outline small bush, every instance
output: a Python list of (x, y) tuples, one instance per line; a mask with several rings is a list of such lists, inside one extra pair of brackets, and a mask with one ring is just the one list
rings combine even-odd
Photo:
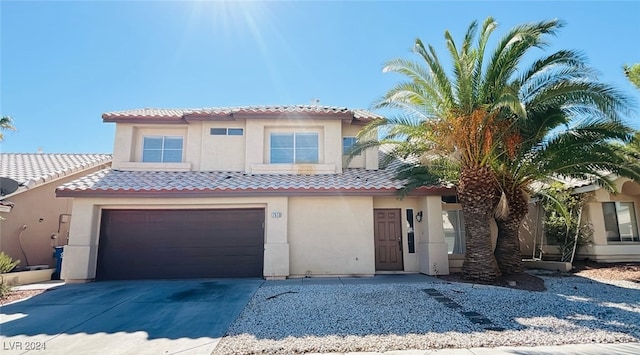
[[(9, 256), (3, 252), (0, 252), (0, 274), (6, 273), (12, 271), (20, 262), (20, 260), (14, 260)], [(0, 276), (0, 298), (3, 298), (7, 294), (11, 291), (9, 286), (5, 284), (4, 277)]]
[(585, 223), (584, 218), (580, 218), (580, 214), (586, 202), (585, 195), (572, 194), (570, 190), (559, 184), (555, 184), (546, 189), (543, 199), (542, 199), (545, 212), (543, 228), (547, 243), (551, 245), (557, 245), (561, 255), (561, 261), (568, 262), (572, 261), (574, 246), (576, 250), (591, 241), (593, 233), (593, 229), (591, 223)]

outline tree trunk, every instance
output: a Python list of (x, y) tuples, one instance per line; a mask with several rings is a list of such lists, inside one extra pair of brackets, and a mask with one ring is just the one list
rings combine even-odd
[(461, 203), (465, 221), (466, 243), (466, 253), (462, 269), (463, 277), (472, 280), (481, 280), (492, 281), (501, 275), (493, 251), (491, 239), (490, 222), (495, 208), (499, 200), (499, 190), (494, 175), (488, 167), (480, 167), (478, 168), (466, 168), (462, 170), (458, 190), (458, 196)]
[(524, 272), (522, 262), (519, 234), (520, 227), (528, 212), (528, 196), (523, 190), (517, 187), (506, 186), (504, 191), (506, 195), (509, 206), (509, 213), (504, 219), (496, 218), (496, 222), (498, 229), (497, 245), (494, 253), (499, 267), (503, 274), (521, 274)]

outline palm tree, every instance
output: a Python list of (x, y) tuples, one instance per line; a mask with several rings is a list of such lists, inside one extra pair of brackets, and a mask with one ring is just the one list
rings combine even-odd
[(2, 116), (0, 119), (0, 142), (4, 141), (4, 134), (1, 132), (6, 130), (15, 131), (16, 129), (13, 125), (13, 118), (9, 116)]
[[(385, 66), (384, 71), (398, 73), (408, 77), (407, 81), (399, 83), (377, 102), (376, 108), (397, 108), (405, 113), (398, 117), (374, 121), (361, 132), (361, 149), (377, 143), (368, 138), (372, 133), (381, 129), (383, 136), (378, 144), (394, 144), (393, 154), (411, 153), (424, 156), (428, 153), (443, 158), (456, 160), (460, 170), (457, 186), (459, 199), (465, 216), (466, 242), (467, 251), (463, 266), (463, 275), (468, 279), (493, 280), (500, 274), (491, 243), (490, 222), (501, 196), (500, 185), (492, 167), (512, 118), (526, 115), (517, 92), (510, 81), (524, 55), (533, 48), (545, 46), (544, 37), (554, 34), (562, 24), (556, 20), (518, 26), (513, 29), (499, 41), (491, 57), (485, 59), (485, 50), (491, 35), (498, 24), (490, 17), (483, 24), (479, 33), (476, 21), (470, 25), (459, 50), (449, 31), (445, 31), (445, 39), (452, 61), (452, 74), (447, 73), (432, 46), (426, 47), (419, 38), (412, 49), (421, 59), (423, 63), (400, 59), (392, 60)], [(392, 143), (400, 138), (402, 142)]]
[(640, 170), (637, 163), (626, 158), (626, 153), (616, 141), (628, 139), (630, 128), (622, 124), (601, 119), (582, 122), (563, 130), (551, 131), (544, 140), (522, 152), (518, 157), (496, 168), (502, 190), (505, 194), (508, 205), (508, 212), (502, 216), (496, 217), (498, 233), (495, 255), (502, 274), (517, 274), (523, 272), (519, 236), (520, 227), (528, 211), (529, 196), (531, 192), (531, 183), (535, 181), (549, 181), (554, 177), (576, 178), (595, 182), (611, 191), (615, 191), (615, 187), (608, 177), (610, 173), (635, 179), (640, 178)]
[[(467, 251), (462, 274), (469, 279), (495, 279), (500, 273), (495, 256), (499, 258), (505, 272), (521, 272), (517, 231), (527, 211), (528, 197), (526, 188), (539, 171), (558, 172), (562, 167), (546, 161), (567, 162), (553, 152), (567, 146), (576, 135), (586, 138), (614, 125), (624, 131), (593, 140), (594, 146), (611, 138), (625, 138), (628, 131), (618, 120), (618, 111), (626, 102), (608, 87), (583, 80), (594, 77), (578, 54), (570, 51), (560, 51), (537, 61), (518, 76), (518, 69), (523, 56), (535, 47), (544, 48), (547, 35), (552, 35), (563, 25), (557, 20), (517, 26), (501, 39), (489, 59), (484, 58), (485, 47), (497, 24), (489, 17), (483, 25), (474, 48), (471, 43), (476, 39), (477, 26), (474, 21), (469, 27), (459, 51), (448, 31), (444, 34), (453, 64), (453, 75), (448, 75), (440, 63), (433, 47), (426, 48), (418, 38), (413, 50), (425, 63), (397, 59), (389, 62), (384, 70), (404, 74), (409, 80), (396, 85), (375, 106), (402, 109), (405, 115), (374, 121), (361, 132), (359, 150), (376, 145), (392, 146), (389, 156), (418, 157), (418, 161), (399, 171), (398, 177), (409, 177), (406, 188), (414, 188), (423, 183), (450, 180), (442, 177), (443, 168), (452, 168), (442, 162), (454, 159), (459, 170), (458, 195), (465, 217)], [(578, 114), (589, 114), (596, 111), (605, 122), (577, 126), (561, 135), (552, 131)], [(495, 255), (491, 244), (489, 222), (500, 210), (497, 216), (500, 237)], [(576, 168), (569, 176), (583, 176), (587, 174)], [(378, 142), (372, 137), (380, 129), (382, 137)], [(508, 202), (497, 209), (499, 201)]]
[(636, 162), (640, 162), (640, 131), (636, 131), (634, 135), (630, 142), (624, 147), (623, 148), (625, 153), (631, 160)]
[(637, 63), (630, 66), (625, 65), (623, 66), (623, 70), (625, 75), (628, 79), (636, 88), (640, 89), (640, 63)]
[(629, 107), (629, 100), (612, 87), (598, 82), (594, 72), (585, 63), (585, 59), (581, 54), (571, 51), (559, 51), (537, 61), (521, 77), (514, 81), (525, 112), (523, 117), (515, 116), (503, 143), (505, 152), (494, 161), (494, 170), (498, 174), (501, 187), (508, 202), (508, 213), (496, 218), (498, 233), (495, 255), (502, 273), (523, 273), (518, 231), (528, 211), (530, 184), (534, 181), (545, 181), (552, 177), (576, 178), (593, 181), (613, 191), (614, 185), (606, 178), (609, 173), (636, 179), (640, 176), (637, 162), (626, 158), (626, 154), (617, 141), (629, 141), (633, 130), (621, 120)]

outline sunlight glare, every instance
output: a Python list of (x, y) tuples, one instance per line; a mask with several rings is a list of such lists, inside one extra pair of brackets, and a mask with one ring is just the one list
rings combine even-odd
[(187, 41), (196, 35), (195, 31), (204, 29), (208, 32), (206, 36), (213, 36), (212, 40), (222, 44), (221, 52), (228, 53), (238, 52), (238, 48), (247, 47), (256, 47), (266, 71), (269, 75), (273, 88), (278, 91), (279, 96), (287, 102), (291, 99), (291, 95), (284, 83), (283, 76), (277, 69), (276, 61), (279, 54), (283, 53), (299, 67), (303, 67), (299, 57), (287, 42), (284, 36), (280, 33), (268, 8), (269, 3), (249, 1), (200, 1), (193, 3), (189, 22), (183, 41)]

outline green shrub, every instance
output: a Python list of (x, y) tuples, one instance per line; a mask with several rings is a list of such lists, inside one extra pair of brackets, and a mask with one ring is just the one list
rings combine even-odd
[[(14, 260), (9, 256), (3, 252), (0, 252), (0, 274), (6, 273), (12, 271), (20, 262), (20, 260)], [(10, 287), (5, 284), (4, 277), (0, 276), (0, 299), (10, 292)]]
[(572, 261), (574, 246), (576, 250), (582, 246), (590, 242), (593, 234), (593, 230), (590, 223), (584, 223), (584, 219), (580, 216), (586, 199), (583, 195), (571, 194), (571, 191), (558, 184), (554, 184), (546, 189), (542, 195), (542, 204), (545, 212), (543, 224), (544, 233), (548, 244), (553, 245), (557, 245), (561, 255), (561, 261), (568, 262)]

